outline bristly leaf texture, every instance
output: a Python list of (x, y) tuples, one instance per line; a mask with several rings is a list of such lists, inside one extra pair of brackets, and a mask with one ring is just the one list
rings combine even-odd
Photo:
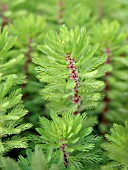
[(128, 168), (128, 120), (125, 121), (125, 126), (121, 125), (114, 124), (113, 127), (112, 129), (111, 127), (111, 135), (106, 135), (106, 137), (108, 141), (107, 143), (102, 144), (103, 148), (107, 151), (108, 157), (109, 157), (111, 162), (107, 165), (103, 167), (103, 170), (107, 170), (109, 169), (116, 170), (118, 169), (123, 170), (127, 170)]
[(90, 37), (87, 36), (85, 28), (79, 29), (81, 28), (77, 27), (73, 30), (74, 29), (69, 29), (64, 25), (60, 27), (59, 35), (55, 32), (49, 32), (46, 37), (44, 45), (39, 46), (39, 49), (47, 56), (39, 57), (34, 57), (33, 62), (40, 66), (35, 69), (39, 72), (38, 78), (43, 82), (46, 82), (47, 85), (45, 87), (41, 92), (43, 98), (50, 101), (51, 108), (60, 113), (69, 110), (72, 112), (76, 110), (78, 102), (81, 105), (79, 111), (85, 109), (89, 109), (94, 108), (97, 104), (101, 97), (100, 91), (104, 88), (104, 83), (97, 78), (101, 77), (104, 73), (110, 69), (109, 65), (104, 65), (105, 60), (106, 62), (107, 57), (106, 55), (100, 56), (101, 57), (93, 55), (97, 49), (99, 45), (97, 44), (91, 47), (90, 41)]
[(21, 101), (22, 96), (21, 94), (21, 90), (16, 88), (16, 85), (22, 83), (23, 81), (23, 76), (19, 76), (15, 74), (13, 68), (11, 71), (11, 67), (16, 65), (17, 64), (23, 59), (23, 55), (20, 55), (16, 58), (10, 58), (10, 50), (13, 46), (14, 40), (14, 38), (9, 38), (7, 29), (6, 27), (0, 35), (0, 85), (1, 83), (0, 90), (0, 155), (2, 155), (14, 148), (26, 148), (27, 144), (26, 142), (26, 138), (20, 138), (16, 135), (21, 133), (20, 132), (25, 130), (31, 127), (30, 123), (26, 124), (22, 124), (21, 121), (23, 117), (23, 116), (27, 114), (27, 111), (25, 110), (23, 105)]
[[(19, 50), (25, 53), (24, 57), (24, 61), (21, 66), (22, 72), (26, 77), (27, 83), (25, 83), (22, 85), (23, 93), (23, 99), (25, 103), (26, 108), (30, 111), (28, 112), (31, 113), (28, 117), (27, 115), (27, 121), (31, 122), (35, 125), (38, 121), (38, 118), (41, 113), (42, 113), (43, 101), (40, 100), (40, 97), (37, 92), (40, 87), (42, 87), (42, 83), (39, 82), (35, 76), (35, 74), (36, 74), (34, 69), (35, 65), (31, 62), (32, 60), (33, 55), (39, 55), (40, 52), (39, 51), (37, 48), (37, 44), (41, 44), (43, 40), (44, 31), (45, 23), (44, 17), (40, 15), (36, 15), (31, 13), (30, 14), (26, 16), (18, 17), (10, 24), (10, 30), (11, 34), (17, 36), (17, 40), (14, 45), (14, 47), (15, 51), (19, 51)], [(28, 1), (24, 3), (28, 6), (31, 6), (31, 2), (34, 6), (35, 2), (38, 4), (38, 2), (36, 1), (34, 2)], [(36, 111), (36, 115), (35, 113)]]
[(3, 170), (21, 170), (18, 165), (18, 163), (14, 161), (14, 160), (9, 157), (0, 157), (0, 169)]
[[(93, 17), (94, 18), (91, 14), (91, 9), (86, 5), (84, 0), (79, 1), (75, 0), (72, 1), (68, 0), (48, 0), (46, 1), (44, 0), (42, 7), (42, 9), (46, 18), (48, 22), (49, 24), (50, 22), (50, 27), (47, 26), (48, 29), (54, 26), (57, 30), (59, 28), (58, 25), (64, 24), (69, 27), (72, 28), (77, 24), (77, 25), (82, 26), (86, 24), (87, 27), (89, 25), (94, 21)], [(90, 21), (90, 16), (91, 16), (91, 20)], [(69, 12), (70, 10), (70, 14), (69, 16)], [(86, 14), (85, 12), (86, 9)]]
[(46, 153), (43, 152), (41, 148), (37, 147), (35, 147), (35, 151), (33, 153), (31, 150), (27, 150), (27, 157), (25, 158), (22, 156), (20, 156), (18, 162), (16, 162), (12, 159), (11, 159), (8, 157), (1, 157), (1, 161), (0, 168), (2, 168), (2, 170), (61, 170), (56, 166), (60, 166), (59, 159), (57, 160), (52, 160), (53, 155), (52, 149), (51, 149)]
[(92, 130), (92, 128), (90, 127), (86, 127), (86, 122), (87, 122), (86, 118), (86, 114), (80, 115), (81, 114), (77, 114), (75, 117), (72, 113), (64, 113), (60, 118), (56, 113), (52, 112), (51, 115), (52, 120), (49, 120), (45, 118), (44, 117), (40, 118), (40, 127), (36, 129), (40, 135), (36, 138), (32, 136), (31, 139), (36, 142), (34, 143), (40, 146), (45, 150), (46, 150), (50, 147), (52, 147), (53, 148), (56, 155), (60, 155), (64, 156), (64, 160), (65, 166), (68, 161), (68, 166), (70, 169), (70, 166), (75, 168), (76, 166), (79, 170), (80, 169), (82, 168), (84, 163), (90, 165), (94, 163), (97, 163), (101, 161), (98, 150), (99, 150), (99, 145), (96, 149), (96, 144), (99, 140), (100, 139), (96, 137), (91, 134)]
[(20, 155), (19, 160), (18, 162), (21, 169), (22, 170), (37, 170), (35, 169), (42, 170), (61, 170), (57, 167), (60, 166), (60, 160), (59, 156), (57, 160), (54, 159), (54, 154), (52, 149), (50, 148), (47, 152), (43, 152), (41, 148), (36, 146), (35, 149), (35, 150), (33, 153), (31, 150), (27, 150), (27, 158), (25, 158), (21, 156)]
[[(1, 22), (5, 24), (3, 26), (11, 23), (19, 18), (21, 19), (24, 16), (26, 16), (26, 19), (28, 19), (28, 15), (31, 13), (34, 13), (35, 14), (39, 7), (40, 8), (42, 5), (42, 0), (32, 0), (34, 1), (28, 0), (18, 0), (14, 1), (6, 0), (1, 0), (0, 3), (0, 5), (2, 9), (0, 11), (0, 15), (4, 18), (1, 18), (0, 23), (1, 25)], [(33, 26), (35, 24), (34, 22)], [(22, 22), (21, 23), (23, 26)], [(16, 26), (18, 26), (17, 24)]]
[[(26, 47), (28, 44), (28, 40), (31, 39), (32, 41), (32, 43), (33, 47), (37, 45), (37, 43), (42, 42), (42, 37), (44, 34), (43, 30), (44, 30), (45, 25), (45, 21), (43, 17), (39, 16), (35, 16), (34, 14), (30, 14), (26, 17), (27, 16), (24, 16), (20, 18), (16, 18), (18, 19), (14, 20), (13, 24), (10, 25), (10, 29), (11, 33), (18, 37), (16, 42), (15, 45), (16, 47), (21, 48), (26, 48)], [(29, 19), (29, 24), (28, 22)]]
[(107, 117), (109, 121), (117, 123), (124, 123), (124, 122), (128, 117), (128, 106), (127, 102), (128, 94), (128, 76), (127, 72), (128, 68), (128, 45), (126, 39), (127, 41), (127, 32), (124, 31), (121, 26), (119, 22), (117, 21), (108, 22), (107, 20), (103, 20), (102, 23), (99, 23), (94, 25), (92, 31), (93, 39), (96, 43), (98, 41), (101, 45), (101, 46), (98, 51), (98, 53), (100, 56), (103, 52), (108, 55), (108, 59), (107, 63), (109, 63), (112, 67), (112, 69), (111, 74), (105, 76), (106, 86), (108, 90), (105, 90), (106, 96), (108, 100), (109, 101), (107, 105), (108, 109), (106, 109), (107, 111)]

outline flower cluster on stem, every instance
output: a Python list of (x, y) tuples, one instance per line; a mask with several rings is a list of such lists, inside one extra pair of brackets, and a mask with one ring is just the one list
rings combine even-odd
[(79, 113), (80, 105), (80, 98), (79, 93), (80, 83), (78, 77), (78, 73), (76, 65), (75, 67), (75, 62), (74, 58), (71, 58), (71, 54), (69, 52), (66, 56), (66, 61), (68, 65), (67, 67), (71, 72), (69, 76), (69, 78), (75, 81), (75, 85), (73, 89), (71, 90), (75, 93), (74, 94), (72, 98), (73, 103), (78, 105), (78, 110), (73, 114), (78, 114)]

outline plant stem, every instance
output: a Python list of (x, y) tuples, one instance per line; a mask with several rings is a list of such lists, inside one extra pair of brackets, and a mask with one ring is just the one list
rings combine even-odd
[(60, 148), (63, 153), (64, 165), (67, 169), (68, 166), (68, 160), (67, 151), (66, 153), (65, 148), (68, 146), (66, 144), (62, 144), (61, 148)]
[[(108, 122), (106, 116), (107, 113), (109, 109), (109, 105), (110, 99), (108, 97), (109, 85), (107, 79), (110, 75), (110, 73), (106, 73), (105, 76), (105, 81), (104, 79), (105, 85), (105, 89), (104, 87), (105, 95), (105, 96), (103, 100), (105, 105), (102, 116), (102, 124), (106, 127)], [(106, 64), (110, 64), (111, 63), (110, 58), (111, 52), (109, 48), (106, 48), (105, 50), (105, 54), (109, 55), (108, 56), (106, 63)], [(104, 136), (106, 132), (104, 132), (106, 131), (102, 132), (103, 136)]]
[(59, 25), (62, 25), (63, 23), (63, 4), (64, 6), (63, 0), (60, 0), (58, 3), (58, 9), (59, 7), (58, 14), (58, 21)]
[(96, 3), (98, 14), (100, 22), (102, 19), (103, 21), (104, 16), (104, 12), (102, 2), (101, 4), (100, 0), (97, 0)]
[(27, 61), (26, 59), (25, 69), (25, 73), (28, 79), (28, 72), (29, 64), (30, 64), (32, 60), (31, 60), (32, 46), (32, 38), (29, 38), (28, 41), (28, 51), (26, 53)]
[(8, 23), (8, 18), (5, 16), (4, 15), (7, 10), (7, 6), (4, 2), (1, 7), (2, 13), (2, 30)]
[[(26, 62), (24, 67), (26, 78), (28, 81), (29, 71), (29, 64), (31, 63), (31, 59), (32, 47), (32, 38), (29, 38), (28, 41), (28, 47), (27, 45), (28, 49), (26, 53)], [(27, 84), (28, 83), (25, 83), (21, 86), (24, 88), (26, 88)], [(25, 100), (26, 96), (26, 94), (23, 95), (23, 100)]]
[(75, 67), (75, 62), (74, 58), (71, 58), (71, 53), (68, 53), (66, 57), (66, 61), (68, 64), (67, 68), (71, 71), (71, 73), (69, 77), (71, 79), (75, 81), (75, 85), (73, 89), (71, 90), (75, 93), (74, 94), (72, 98), (73, 103), (78, 105), (78, 107), (76, 108), (78, 108), (76, 112), (74, 112), (75, 115), (79, 113), (80, 107), (80, 98), (79, 93), (80, 83), (78, 79), (78, 73), (76, 65)]

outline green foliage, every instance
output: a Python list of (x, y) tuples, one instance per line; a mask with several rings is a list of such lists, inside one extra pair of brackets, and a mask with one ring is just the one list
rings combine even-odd
[(126, 0), (115, 0), (114, 6), (116, 3), (116, 8), (114, 13), (111, 14), (112, 20), (113, 18), (118, 20), (122, 25), (122, 29), (123, 28), (127, 29), (128, 27), (127, 28), (128, 25), (126, 21), (127, 21), (128, 15), (127, 11), (128, 9), (128, 1)]
[(1, 157), (0, 160), (0, 169), (3, 170), (20, 170), (20, 167), (19, 169), (18, 163), (17, 163), (12, 159), (8, 157)]
[(49, 24), (58, 24), (65, 23), (65, 20), (68, 19), (67, 16), (67, 14), (69, 18), (68, 11), (71, 11), (71, 13), (74, 12), (75, 8), (76, 10), (80, 7), (81, 3), (80, 2), (76, 3), (76, 0), (72, 1), (66, 0), (65, 1), (61, 0), (47, 0), (49, 1), (44, 1), (43, 4), (43, 10), (47, 19)]
[[(19, 161), (19, 165), (22, 170), (37, 170), (35, 169), (42, 170), (60, 170), (57, 167), (57, 166), (54, 161), (53, 152), (51, 148), (47, 153), (44, 153), (41, 148), (37, 147), (35, 147), (35, 150), (33, 154), (31, 150), (27, 150), (27, 157), (26, 159), (22, 157), (20, 157)], [(58, 161), (57, 159), (56, 161)]]
[(127, 103), (128, 91), (128, 85), (127, 87), (128, 82), (128, 78), (127, 74), (128, 64), (127, 59), (128, 61), (127, 53), (128, 55), (128, 46), (126, 42), (127, 34), (126, 32), (122, 30), (121, 25), (116, 21), (111, 22), (111, 23), (106, 20), (105, 19), (102, 23), (96, 24), (94, 25), (92, 33), (93, 35), (93, 40), (96, 42), (100, 42), (101, 46), (98, 52), (100, 56), (103, 52), (108, 55), (109, 60), (108, 61), (111, 65), (113, 69), (112, 70), (110, 75), (105, 77), (106, 81), (107, 82), (108, 82), (109, 89), (106, 94), (110, 100), (109, 105), (109, 109), (107, 113), (107, 116), (110, 121), (115, 122), (124, 122), (125, 119), (128, 118), (128, 107)]
[(107, 56), (105, 55), (99, 57), (94, 54), (98, 47), (98, 44), (91, 46), (90, 43), (90, 37), (87, 36), (85, 28), (79, 29), (81, 28), (77, 27), (73, 30), (68, 30), (66, 26), (60, 26), (60, 33), (58, 34), (55, 32), (49, 32), (46, 37), (44, 41), (46, 41), (44, 45), (39, 46), (39, 49), (47, 56), (40, 58), (42, 57), (34, 57), (33, 62), (41, 66), (36, 68), (40, 81), (47, 83), (46, 87), (40, 92), (45, 100), (49, 100), (52, 108), (53, 109), (59, 112), (67, 111), (72, 110), (70, 111), (76, 110), (76, 106), (71, 102), (70, 98), (73, 94), (72, 90), (75, 84), (70, 78), (70, 71), (67, 67), (69, 63), (66, 62), (66, 57), (69, 53), (72, 59), (73, 58), (78, 71), (78, 77), (80, 85), (79, 95), (81, 96), (82, 104), (82, 109), (94, 108), (97, 104), (101, 97), (100, 91), (105, 87), (103, 82), (98, 80), (104, 73), (110, 69), (109, 65), (103, 65), (107, 58)]
[[(87, 6), (84, 0), (79, 1), (75, 0), (72, 1), (68, 0), (48, 0), (43, 2), (42, 9), (44, 13), (44, 15), (47, 21), (47, 29), (48, 27), (51, 31), (51, 28), (54, 28), (58, 30), (58, 25), (64, 24), (70, 28), (74, 28), (76, 25), (83, 26), (89, 27), (95, 20), (95, 19), (96, 18), (91, 16), (91, 9)], [(90, 20), (90, 17), (92, 17), (92, 18), (92, 20)], [(69, 16), (69, 12), (70, 10), (70, 14)]]
[(123, 170), (128, 169), (128, 146), (127, 148), (128, 142), (128, 120), (125, 121), (125, 126), (116, 124), (113, 125), (113, 128), (111, 128), (111, 135), (106, 135), (106, 137), (108, 141), (107, 143), (102, 144), (104, 149), (107, 151), (108, 157), (109, 157), (111, 161), (108, 165), (103, 167), (103, 170), (107, 170), (109, 169), (116, 170), (118, 169)]
[(91, 34), (92, 34), (94, 42), (99, 42), (101, 44), (101, 48), (99, 48), (99, 53), (104, 52), (106, 48), (110, 48), (111, 54), (112, 52), (112, 57), (116, 57), (118, 54), (118, 56), (123, 54), (121, 53), (126, 53), (127, 47), (128, 47), (126, 43), (125, 42), (127, 35), (127, 33), (122, 29), (120, 24), (116, 20), (112, 22), (108, 22), (107, 20), (104, 20), (100, 23), (98, 23), (94, 25), (93, 26)]
[[(23, 47), (22, 48), (26, 47), (27, 48), (29, 41), (29, 39), (32, 39), (32, 46), (36, 46), (40, 41), (42, 41), (43, 36), (44, 32), (43, 31), (45, 26), (45, 22), (43, 17), (38, 15), (39, 16), (35, 16), (34, 14), (29, 14), (27, 17), (25, 16), (18, 18), (15, 20), (14, 21), (12, 25), (11, 23), (10, 29), (12, 34), (13, 34), (18, 37), (16, 42), (15, 45), (15, 46), (19, 48)], [(28, 22), (29, 19), (29, 24)]]
[(84, 4), (85, 5), (92, 10), (92, 16), (95, 16), (97, 20), (97, 21), (101, 21), (105, 18), (109, 19), (108, 20), (112, 19), (114, 14), (113, 15), (113, 11), (116, 11), (117, 7), (118, 9), (119, 3), (117, 1), (119, 0), (113, 0), (113, 3), (109, 2), (111, 1), (105, 0), (92, 0), (94, 1), (87, 0), (85, 1), (83, 0)]
[(12, 21), (13, 20), (17, 19), (15, 18), (26, 16), (30, 14), (28, 13), (33, 13), (37, 12), (39, 7), (37, 6), (40, 6), (40, 1), (42, 0), (18, 0), (14, 1), (6, 0), (1, 0), (0, 2), (1, 10), (0, 8), (0, 13), (2, 17), (0, 19), (0, 23), (2, 23), (5, 18), (7, 19), (7, 23), (5, 24), (10, 24)]
[[(63, 23), (70, 28), (74, 28), (77, 24), (78, 25), (81, 27), (86, 26), (87, 30), (91, 27), (92, 23), (94, 23), (96, 19), (93, 15), (93, 17), (91, 16), (92, 12), (92, 11), (86, 4), (84, 0), (82, 0), (78, 2), (76, 0), (72, 1), (67, 0), (67, 2), (65, 1), (63, 1), (63, 6), (64, 4), (63, 11), (63, 21), (64, 19)], [(70, 16), (68, 12), (68, 11), (70, 11)], [(90, 18), (90, 17), (92, 17), (91, 21)]]
[[(127, 32), (128, 28), (127, 20), (128, 16), (128, 4), (127, 0), (113, 0), (112, 2), (108, 0), (72, 0), (0, 0), (0, 23), (1, 27), (0, 40), (0, 169), (5, 170), (65, 170), (63, 169), (72, 170), (84, 169), (91, 170), (128, 170), (128, 151), (127, 147), (128, 143), (128, 121), (124, 122), (128, 117), (128, 107), (127, 103), (128, 93), (128, 78), (127, 74), (128, 62), (128, 49), (127, 40), (128, 36)], [(101, 139), (91, 133), (93, 133), (107, 138), (108, 142), (102, 141), (104, 150), (100, 149)], [(35, 129), (27, 130), (27, 133), (22, 132), (33, 126), (28, 121), (36, 126), (40, 115), (40, 126)], [(113, 122), (118, 123), (113, 126), (110, 135), (105, 135), (106, 131), (109, 134), (109, 128)], [(26, 154), (22, 149), (12, 150), (14, 148), (28, 148)], [(84, 27), (86, 28), (92, 39), (88, 36)], [(37, 76), (40, 82), (36, 78), (35, 64), (36, 64)], [(20, 85), (22, 87), (23, 97), (21, 93)], [(20, 151), (21, 157), (17, 158), (19, 154)], [(92, 126), (94, 126), (94, 131), (92, 132)], [(28, 138), (33, 141), (28, 142)], [(86, 119), (85, 110), (88, 118)], [(8, 25), (9, 29), (4, 26)], [(45, 100), (47, 103), (45, 108)], [(43, 36), (47, 33), (46, 37)]]
[(25, 14), (27, 12), (25, 11), (21, 8), (20, 7), (25, 0), (10, 1), (8, 0), (1, 0), (0, 2), (1, 10), (0, 8), (0, 13), (2, 17), (0, 18), (0, 22), (4, 27), (3, 22), (6, 26), (6, 24), (10, 23), (12, 19), (16, 18), (16, 16), (17, 16), (21, 17), (20, 16)]
[[(8, 157), (3, 158), (2, 156), (1, 161), (1, 166), (2, 170), (38, 170), (36, 169), (41, 170), (60, 170), (55, 163), (57, 164), (57, 162), (55, 162), (51, 159), (55, 159), (51, 157), (53, 156), (52, 154), (52, 150), (50, 150), (46, 153), (43, 152), (40, 148), (36, 147), (34, 152), (30, 151), (32, 150), (27, 150), (27, 158), (22, 157), (21, 155), (19, 158), (19, 160), (17, 164), (13, 159), (11, 159)], [(57, 159), (56, 161), (58, 161)], [(59, 166), (59, 163), (58, 164)]]
[(10, 58), (10, 50), (13, 46), (14, 41), (15, 39), (11, 37), (8, 37), (8, 35), (7, 28), (6, 27), (0, 35), (0, 84), (1, 82), (0, 91), (0, 155), (7, 153), (10, 150), (14, 148), (26, 148), (27, 144), (26, 142), (26, 138), (20, 138), (16, 135), (19, 134), (23, 131), (31, 127), (31, 124), (27, 124), (21, 123), (22, 118), (27, 114), (27, 111), (25, 110), (23, 105), (21, 101), (22, 96), (21, 94), (21, 90), (13, 87), (17, 85), (17, 84), (21, 84), (23, 81), (23, 76), (18, 75), (14, 74), (15, 70), (11, 72), (11, 67), (15, 67), (15, 65), (19, 63), (23, 58), (23, 55), (20, 55), (16, 58)]
[[(30, 113), (28, 118), (30, 119), (28, 120), (34, 124), (36, 124), (39, 115), (43, 114), (42, 107), (44, 107), (44, 102), (40, 100), (40, 97), (37, 92), (40, 89), (38, 88), (42, 88), (42, 84), (36, 79), (34, 68), (35, 66), (31, 61), (33, 56), (35, 56), (39, 55), (39, 50), (36, 49), (37, 44), (42, 42), (43, 40), (45, 25), (45, 21), (43, 16), (32, 14), (30, 13), (27, 17), (25, 16), (18, 18), (10, 25), (10, 33), (16, 36), (17, 36), (17, 40), (14, 45), (15, 51), (19, 51), (19, 50), (25, 53), (25, 60), (23, 64), (22, 62), (22, 69), (26, 77), (27, 81), (23, 88), (23, 100), (24, 98), (26, 108), (28, 109)], [(29, 23), (28, 21), (29, 19)], [(36, 111), (36, 115), (35, 113)]]
[(91, 127), (87, 127), (86, 125), (87, 119), (86, 121), (86, 116), (85, 114), (81, 115), (79, 114), (76, 116), (70, 113), (64, 113), (60, 118), (57, 114), (53, 113), (51, 115), (52, 120), (49, 120), (44, 117), (40, 118), (40, 128), (37, 128), (37, 130), (40, 135), (36, 139), (35, 136), (31, 137), (32, 141), (34, 141), (37, 145), (41, 146), (44, 150), (46, 150), (51, 147), (53, 148), (55, 153), (54, 157), (58, 156), (59, 154), (61, 158), (63, 154), (63, 152), (61, 148), (64, 144), (66, 146), (65, 150), (67, 153), (67, 157), (69, 164), (69, 168), (72, 167), (80, 169), (82, 168), (82, 163), (88, 164), (88, 168), (92, 164), (101, 161), (98, 145), (97, 144), (99, 140), (100, 139), (96, 137), (92, 135), (91, 136), (92, 129)]

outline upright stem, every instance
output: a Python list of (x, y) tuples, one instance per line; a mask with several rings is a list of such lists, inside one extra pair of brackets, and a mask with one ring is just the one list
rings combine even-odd
[(60, 0), (58, 3), (58, 9), (59, 7), (58, 14), (58, 21), (59, 25), (62, 25), (63, 23), (63, 4), (64, 6), (63, 0)]
[(78, 111), (74, 112), (75, 115), (79, 113), (80, 107), (80, 98), (79, 93), (80, 83), (78, 77), (78, 71), (76, 65), (75, 67), (75, 62), (74, 58), (71, 58), (71, 53), (68, 53), (66, 57), (66, 61), (68, 65), (67, 68), (71, 71), (71, 75), (70, 73), (69, 78), (73, 80), (74, 82), (75, 80), (75, 85), (73, 89), (71, 90), (75, 93), (74, 94), (72, 98), (73, 103), (77, 105), (78, 105), (77, 110)]
[[(71, 99), (74, 104), (77, 105), (77, 110), (78, 111), (74, 112), (74, 115), (78, 114), (80, 109), (80, 98), (79, 93), (80, 83), (78, 79), (78, 72), (77, 68), (78, 69), (75, 65), (75, 59), (73, 58), (71, 58), (71, 53), (68, 53), (66, 56), (65, 61), (66, 59), (67, 67), (70, 71), (70, 73), (69, 78), (75, 82), (75, 85), (73, 89), (72, 90), (74, 93)], [(65, 150), (66, 146), (67, 148), (67, 144), (63, 144), (60, 149), (61, 149), (62, 153), (63, 152), (64, 165), (67, 169), (68, 165), (68, 155), (66, 151)]]
[(7, 6), (4, 2), (1, 7), (2, 13), (2, 28), (3, 30), (4, 26), (8, 24), (8, 18), (4, 15), (7, 10)]
[(29, 64), (31, 63), (31, 59), (32, 47), (32, 38), (29, 38), (28, 41), (28, 49), (26, 53), (27, 61), (26, 59), (25, 69), (25, 73), (28, 79), (28, 72)]
[[(109, 85), (107, 79), (109, 75), (110, 77), (110, 73), (106, 73), (105, 76), (105, 81), (104, 79), (105, 83), (105, 87), (104, 90), (105, 92), (105, 96), (103, 100), (105, 105), (103, 112), (102, 119), (102, 124), (106, 127), (108, 122), (107, 121), (106, 115), (109, 109), (109, 105), (110, 99), (108, 97)], [(111, 63), (110, 58), (111, 52), (109, 48), (107, 48), (106, 47), (105, 52), (108, 56), (106, 63), (106, 64), (110, 64)], [(105, 135), (105, 131), (101, 133), (103, 134), (103, 137)]]
[(99, 16), (99, 20), (101, 21), (102, 20), (104, 16), (104, 12), (102, 2), (101, 4), (100, 0), (97, 0), (96, 3), (97, 9)]
[(60, 148), (63, 153), (64, 165), (67, 169), (68, 166), (68, 160), (67, 151), (66, 153), (65, 148), (68, 146), (66, 144), (62, 144), (61, 148)]
[[(32, 38), (29, 38), (28, 41), (28, 47), (27, 45), (28, 49), (27, 47), (26, 58), (26, 62), (24, 67), (26, 78), (27, 79), (28, 79), (29, 73), (28, 68), (29, 70), (29, 64), (31, 63), (31, 59), (32, 47)], [(28, 85), (25, 83), (21, 86), (24, 88)], [(26, 97), (25, 93), (23, 96), (23, 99), (27, 98)]]

